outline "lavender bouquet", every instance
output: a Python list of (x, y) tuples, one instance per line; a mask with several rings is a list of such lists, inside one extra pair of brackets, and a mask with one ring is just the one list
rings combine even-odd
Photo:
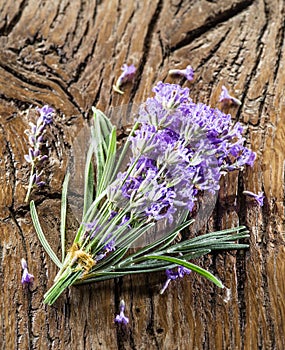
[[(178, 240), (181, 231), (194, 222), (193, 214), (199, 203), (202, 194), (206, 196), (218, 192), (220, 177), (227, 172), (237, 169), (242, 169), (246, 164), (252, 167), (256, 154), (244, 146), (243, 129), (239, 123), (233, 124), (229, 115), (201, 103), (194, 103), (189, 96), (189, 90), (178, 85), (159, 82), (153, 89), (155, 95), (140, 106), (136, 120), (131, 132), (120, 152), (117, 151), (116, 128), (100, 110), (93, 108), (94, 116), (94, 124), (91, 129), (91, 143), (87, 156), (85, 171), (84, 205), (82, 219), (72, 245), (66, 253), (65, 244), (67, 197), (69, 174), (65, 177), (62, 191), (61, 224), (60, 229), (62, 252), (62, 260), (58, 258), (47, 241), (40, 225), (34, 201), (30, 202), (31, 214), (38, 237), (50, 257), (59, 269), (53, 285), (45, 295), (44, 303), (52, 304), (66, 288), (72, 285), (99, 281), (131, 274), (167, 271), (167, 284), (162, 289), (164, 291), (170, 280), (191, 271), (198, 273), (222, 288), (224, 284), (211, 273), (193, 263), (193, 259), (217, 250), (244, 248), (248, 245), (236, 243), (238, 239), (248, 237), (248, 232), (244, 226)], [(159, 226), (163, 226), (164, 234), (157, 238), (154, 234)], [(95, 154), (96, 168), (92, 165)]]

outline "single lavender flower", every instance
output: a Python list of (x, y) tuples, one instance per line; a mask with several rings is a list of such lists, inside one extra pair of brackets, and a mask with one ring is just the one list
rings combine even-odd
[(237, 158), (236, 163), (236, 167), (239, 168), (243, 167), (244, 165), (248, 165), (252, 167), (253, 167), (255, 159), (256, 159), (256, 153), (247, 148), (244, 148), (242, 154)]
[[(164, 83), (160, 81), (153, 89), (156, 95), (154, 99), (161, 104), (159, 113), (161, 117), (165, 117), (160, 111), (162, 109), (166, 110), (166, 113), (169, 114), (169, 110), (174, 110), (181, 106), (182, 108), (190, 102), (192, 101), (189, 97), (189, 90), (187, 87), (182, 89), (181, 85)], [(175, 131), (172, 127), (169, 128)], [(152, 99), (148, 99), (147, 102), (151, 100)]]
[(45, 125), (51, 124), (52, 122), (53, 115), (54, 113), (54, 109), (51, 107), (47, 105), (44, 105), (42, 108), (36, 107), (36, 110), (40, 113), (40, 117), (42, 118)]
[(106, 252), (107, 253), (113, 251), (117, 250), (116, 249), (115, 244), (115, 240), (110, 238), (112, 238), (112, 235), (111, 234), (107, 236), (106, 241), (107, 242), (104, 247), (104, 248)]
[(189, 275), (191, 272), (191, 270), (182, 266), (178, 266), (176, 271), (173, 269), (166, 269), (166, 273), (167, 279), (163, 287), (160, 292), (160, 294), (163, 294), (166, 289), (171, 281), (171, 280), (175, 280), (178, 278), (182, 278), (186, 275)]
[(21, 263), (23, 271), (21, 282), (24, 285), (32, 283), (34, 280), (34, 276), (28, 272), (27, 264), (26, 260), (22, 258), (21, 261)]
[(26, 161), (31, 164), (31, 170), (28, 191), (25, 200), (27, 202), (30, 196), (31, 191), (35, 187), (39, 187), (45, 185), (45, 182), (41, 181), (41, 173), (38, 172), (37, 167), (45, 161), (49, 157), (46, 155), (42, 155), (40, 149), (43, 142), (43, 137), (45, 130), (46, 125), (51, 125), (54, 112), (54, 109), (46, 105), (41, 108), (36, 108), (39, 114), (36, 124), (32, 123), (29, 123), (31, 129), (25, 131), (28, 137), (30, 147), (29, 148), (29, 154), (24, 156)]
[(86, 223), (83, 223), (87, 231), (91, 231), (95, 230), (96, 226), (97, 228), (98, 222), (99, 221), (95, 220), (94, 221)]
[(115, 91), (121, 94), (125, 94), (124, 93), (120, 88), (122, 85), (128, 81), (130, 81), (134, 78), (136, 71), (136, 67), (133, 65), (128, 66), (127, 64), (124, 64), (121, 69), (124, 71), (122, 73), (117, 80), (116, 84), (114, 85), (113, 86), (114, 91)]
[(169, 74), (172, 75), (179, 75), (185, 77), (187, 80), (192, 81), (194, 77), (194, 72), (193, 68), (189, 65), (184, 69), (175, 69), (169, 70)]
[[(109, 252), (112, 252), (116, 250), (115, 244), (116, 244), (115, 240), (110, 238), (113, 236), (110, 233), (106, 239), (105, 241), (107, 242), (104, 246), (102, 251), (98, 254), (97, 254), (95, 258), (96, 262), (101, 260), (105, 258)], [(92, 238), (92, 237), (93, 236), (89, 237)]]
[(129, 323), (129, 318), (124, 315), (125, 308), (125, 304), (124, 300), (121, 300), (120, 303), (120, 312), (118, 316), (117, 314), (114, 320), (114, 322), (120, 323), (126, 325)]
[(258, 194), (256, 194), (250, 191), (243, 191), (243, 194), (247, 195), (255, 199), (257, 203), (259, 206), (263, 206), (264, 202), (264, 199), (265, 197), (263, 192), (258, 192)]
[(229, 102), (237, 105), (241, 105), (241, 101), (238, 99), (230, 95), (226, 87), (223, 84), (222, 89), (222, 91), (219, 98), (219, 102), (229, 103)]

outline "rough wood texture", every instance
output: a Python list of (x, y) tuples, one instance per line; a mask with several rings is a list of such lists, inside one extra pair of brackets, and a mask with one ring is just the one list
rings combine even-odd
[[(68, 0), (38, 1), (30, 0), (0, 0), (0, 196), (1, 204), (0, 282), (2, 287), (0, 317), (0, 349), (258, 349), (285, 349), (285, 311), (284, 186), (284, 153), (285, 149), (284, 100), (285, 73), (284, 60), (285, 4), (280, 0), (169, 1), (163, 0), (130, 1), (124, 0), (98, 1)], [(217, 205), (206, 230), (228, 227), (239, 223), (247, 225), (251, 230), (250, 250), (211, 255), (197, 262), (217, 274), (231, 290), (231, 299), (225, 304), (225, 293), (194, 274), (172, 285), (162, 297), (158, 293), (164, 278), (163, 274), (134, 277), (77, 288), (71, 288), (51, 308), (42, 304), (43, 296), (56, 273), (56, 268), (41, 248), (32, 225), (27, 205), (23, 203), (29, 169), (22, 156), (27, 152), (27, 142), (23, 131), (28, 127), (29, 115), (22, 112), (32, 105), (50, 104), (61, 112), (49, 132), (49, 141), (52, 152), (47, 171), (49, 186), (41, 193), (35, 196), (44, 227), (55, 249), (59, 251), (58, 238), (61, 186), (73, 139), (88, 120), (91, 106), (95, 105), (107, 112), (109, 108), (133, 102), (138, 104), (149, 95), (153, 84), (160, 80), (180, 82), (191, 88), (193, 99), (216, 105), (222, 84), (227, 85), (242, 102), (241, 108), (231, 108), (232, 117), (246, 125), (246, 140), (259, 155), (254, 167), (239, 174), (232, 174), (223, 181)], [(126, 93), (122, 96), (114, 93), (111, 87), (125, 62), (136, 64), (139, 72), (134, 83), (125, 86)], [(190, 63), (196, 70), (196, 81), (191, 85), (182, 79), (175, 80), (167, 76), (168, 69), (178, 66), (183, 68)], [(127, 329), (121, 329), (112, 323), (121, 297), (125, 298), (130, 324)], [(20, 261), (22, 257), (26, 258), (31, 272), (37, 277), (31, 289), (22, 289)], [(259, 209), (241, 195), (243, 189), (266, 192), (265, 206)], [(126, 124), (127, 120), (121, 119), (117, 123)]]

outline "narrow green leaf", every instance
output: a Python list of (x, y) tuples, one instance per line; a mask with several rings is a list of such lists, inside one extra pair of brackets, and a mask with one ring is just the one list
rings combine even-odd
[(105, 190), (107, 186), (110, 182), (110, 179), (113, 174), (115, 160), (116, 150), (116, 130), (114, 127), (111, 133), (108, 144), (108, 149), (106, 154), (106, 158), (104, 163), (104, 167), (100, 182), (97, 189), (96, 190), (96, 195), (98, 192), (98, 195)]
[(94, 271), (107, 269), (111, 268), (119, 262), (127, 252), (129, 248), (128, 246), (126, 247), (117, 249), (108, 256), (105, 258), (99, 261), (92, 270), (91, 274)]
[(92, 219), (97, 209), (97, 207), (100, 202), (104, 197), (106, 194), (104, 191), (100, 196), (96, 197), (96, 198), (87, 211), (87, 212), (82, 221), (82, 222), (79, 227), (74, 240), (74, 243), (77, 243), (80, 239), (80, 238), (85, 226), (84, 223), (92, 221)]
[(182, 230), (195, 221), (192, 219), (183, 223), (176, 228), (169, 234), (165, 237), (163, 237), (152, 243), (134, 253), (125, 259), (122, 263), (122, 266), (124, 263), (128, 264), (130, 260), (131, 261), (137, 261), (137, 259), (142, 260), (139, 257), (148, 252), (156, 247), (160, 250), (161, 250), (170, 245), (181, 230)]
[(101, 181), (105, 162), (104, 157), (103, 143), (104, 141), (103, 135), (101, 133), (100, 123), (99, 118), (96, 113), (95, 115), (94, 113), (94, 126), (92, 136), (92, 144), (94, 144), (94, 147), (96, 159), (96, 178), (97, 184), (96, 188), (98, 188)]
[(91, 133), (92, 138), (92, 142), (94, 149), (96, 157), (96, 166), (97, 194), (99, 194), (98, 190), (99, 186), (102, 181), (102, 175), (104, 170), (105, 164), (106, 159), (105, 154), (107, 152), (108, 146), (107, 142), (110, 133), (112, 129), (112, 125), (104, 114), (99, 110), (93, 107), (92, 109), (94, 113), (94, 126)]
[(110, 179), (111, 182), (114, 179), (118, 172), (122, 163), (129, 148), (131, 142), (130, 140), (130, 136), (134, 136), (133, 135), (136, 129), (138, 129), (139, 125), (139, 122), (136, 122), (133, 127), (126, 142), (125, 143), (122, 150), (120, 151), (120, 155), (113, 173), (111, 178)]
[(224, 286), (221, 281), (208, 271), (196, 265), (181, 259), (176, 258), (167, 256), (157, 255), (149, 255), (145, 256), (146, 259), (163, 260), (178, 265), (183, 266), (196, 272), (211, 281), (219, 287), (224, 289)]
[(67, 192), (70, 175), (70, 174), (68, 171), (67, 173), (64, 180), (62, 191), (61, 210), (61, 215), (60, 232), (61, 238), (62, 258), (62, 262), (64, 261), (65, 257), (65, 240), (66, 222), (67, 202)]
[(92, 160), (94, 150), (92, 142), (91, 144), (88, 151), (87, 156), (85, 168), (85, 172), (84, 191), (84, 200), (83, 215), (82, 220), (90, 207), (93, 201), (94, 189), (94, 174)]
[(47, 253), (56, 265), (60, 268), (62, 267), (62, 264), (52, 249), (47, 241), (45, 236), (41, 228), (38, 217), (34, 202), (35, 201), (31, 201), (30, 204), (30, 208), (32, 220), (37, 234), (40, 241)]
[(94, 147), (96, 158), (97, 177), (96, 196), (100, 195), (102, 191), (104, 191), (106, 187), (110, 182), (110, 178), (113, 176), (115, 163), (116, 153), (116, 129), (105, 115), (99, 110), (92, 108), (94, 115), (94, 125), (92, 135), (93, 140), (92, 142)]
[(79, 277), (82, 272), (83, 271), (78, 271), (74, 272), (70, 270), (69, 270), (67, 274), (64, 275), (64, 278), (59, 279), (48, 291), (44, 296), (44, 302), (45, 304), (52, 305), (65, 289), (70, 286), (74, 284), (75, 282)]

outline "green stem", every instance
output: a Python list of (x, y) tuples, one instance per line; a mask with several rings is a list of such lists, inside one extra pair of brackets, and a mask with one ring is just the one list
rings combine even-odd
[(80, 279), (79, 275), (80, 276), (82, 272), (80, 270), (75, 272), (70, 269), (66, 269), (63, 273), (57, 280), (44, 296), (44, 303), (50, 305), (52, 305), (63, 292), (64, 290), (72, 285), (78, 280)]
[[(127, 152), (129, 146), (131, 142), (130, 139), (130, 137), (128, 137), (128, 138), (121, 152), (120, 153), (119, 159), (118, 159), (116, 167), (114, 170), (113, 175), (110, 179), (110, 183), (113, 181), (118, 172), (124, 158)], [(129, 136), (132, 136), (138, 127), (139, 126), (139, 122), (136, 122), (131, 131)]]
[(27, 192), (25, 199), (25, 202), (28, 202), (33, 186), (33, 178), (35, 167), (34, 163), (32, 163), (32, 166), (30, 175), (29, 184)]

